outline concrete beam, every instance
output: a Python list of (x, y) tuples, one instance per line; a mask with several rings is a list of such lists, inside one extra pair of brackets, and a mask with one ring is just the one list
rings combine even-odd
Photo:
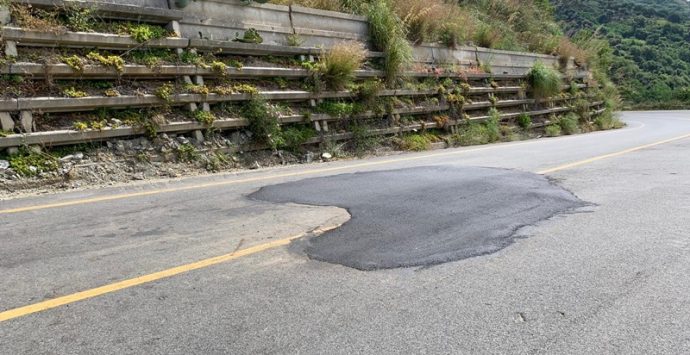
[(11, 0), (15, 3), (28, 4), (36, 7), (49, 9), (62, 8), (90, 9), (100, 17), (109, 19), (164, 24), (182, 19), (183, 15), (182, 11), (159, 7), (139, 6), (131, 4), (119, 4), (100, 1), (62, 0)]

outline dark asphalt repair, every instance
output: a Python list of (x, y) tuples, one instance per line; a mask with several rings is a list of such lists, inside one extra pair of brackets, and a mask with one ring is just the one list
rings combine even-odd
[(296, 244), (312, 259), (343, 265), (362, 270), (370, 270), (433, 265), (496, 252), (511, 244), (515, 238), (515, 232), (520, 228), (587, 205), (568, 191), (556, 185), (541, 175), (513, 170), (474, 167), (430, 166), (396, 170), (356, 173), (308, 179), (265, 187), (250, 195), (250, 198), (278, 203), (293, 203), (346, 208), (352, 216), (351, 220), (339, 228), (319, 236), (300, 241)]

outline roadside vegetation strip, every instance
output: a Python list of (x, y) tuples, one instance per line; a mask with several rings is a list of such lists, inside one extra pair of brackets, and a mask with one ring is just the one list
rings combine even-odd
[(192, 271), (212, 266), (286, 245), (296, 239), (308, 236), (315, 236), (340, 227), (340, 224), (335, 226), (321, 227), (312, 231), (239, 250), (234, 252), (163, 270), (161, 271), (132, 278), (71, 294), (21, 307), (0, 312), (0, 322), (2, 322), (40, 312), (77, 302), (100, 296), (147, 283), (164, 279)]

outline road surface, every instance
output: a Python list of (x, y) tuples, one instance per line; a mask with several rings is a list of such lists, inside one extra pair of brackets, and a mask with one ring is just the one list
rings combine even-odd
[[(109, 353), (165, 354), (264, 353), (690, 353), (690, 114), (686, 112), (625, 112), (626, 129), (573, 136), (245, 172), (5, 200), (0, 203), (0, 354), (76, 354)], [(516, 232), (492, 234), (508, 241), (481, 253), (454, 253), (452, 258), (405, 268), (373, 268), (367, 271), (309, 257), (309, 246), (330, 236), (358, 238), (368, 230), (380, 253), (398, 246), (388, 231), (397, 229), (408, 238), (430, 235), (436, 239), (405, 241), (407, 247), (451, 246), (459, 232), (449, 216), (456, 211), (458, 227), (485, 223), (488, 231), (504, 231), (515, 223)], [(498, 180), (469, 176), (483, 171), (501, 171), (532, 183), (509, 188)], [(290, 191), (276, 186), (299, 187), (301, 194), (276, 203), (257, 195), (256, 191)], [(387, 210), (372, 194), (396, 186), (390, 205), (404, 208)], [(526, 213), (552, 202), (556, 195), (574, 203), (538, 214)], [(488, 202), (480, 208), (505, 223), (493, 223), (474, 208), (476, 195)], [(510, 210), (523, 196), (546, 202)], [(417, 180), (416, 172), (428, 175), (431, 170), (446, 178), (433, 185), (433, 174)], [(375, 224), (386, 216), (399, 220), (395, 225)], [(429, 228), (422, 233), (410, 232), (416, 225)], [(396, 258), (404, 258), (408, 247), (397, 250)], [(363, 175), (372, 178), (354, 181), (347, 177)], [(311, 188), (302, 181), (318, 178)], [(535, 193), (554, 189), (546, 198)], [(327, 206), (329, 201), (342, 202), (342, 206)], [(438, 216), (427, 212), (438, 205)], [(319, 205), (294, 204), (308, 200)], [(380, 218), (362, 218), (371, 213)], [(467, 193), (476, 190), (489, 195)]]

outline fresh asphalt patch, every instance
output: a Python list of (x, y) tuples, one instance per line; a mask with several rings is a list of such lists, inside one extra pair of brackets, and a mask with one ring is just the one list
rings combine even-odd
[(298, 246), (311, 258), (363, 270), (370, 270), (434, 265), (495, 252), (511, 244), (520, 228), (587, 205), (571, 193), (540, 175), (521, 171), (479, 167), (430, 166), (395, 170), (356, 173), (308, 179), (265, 187), (250, 195), (250, 198), (278, 203), (292, 203), (346, 208), (352, 216), (351, 220), (338, 229), (299, 242)]

